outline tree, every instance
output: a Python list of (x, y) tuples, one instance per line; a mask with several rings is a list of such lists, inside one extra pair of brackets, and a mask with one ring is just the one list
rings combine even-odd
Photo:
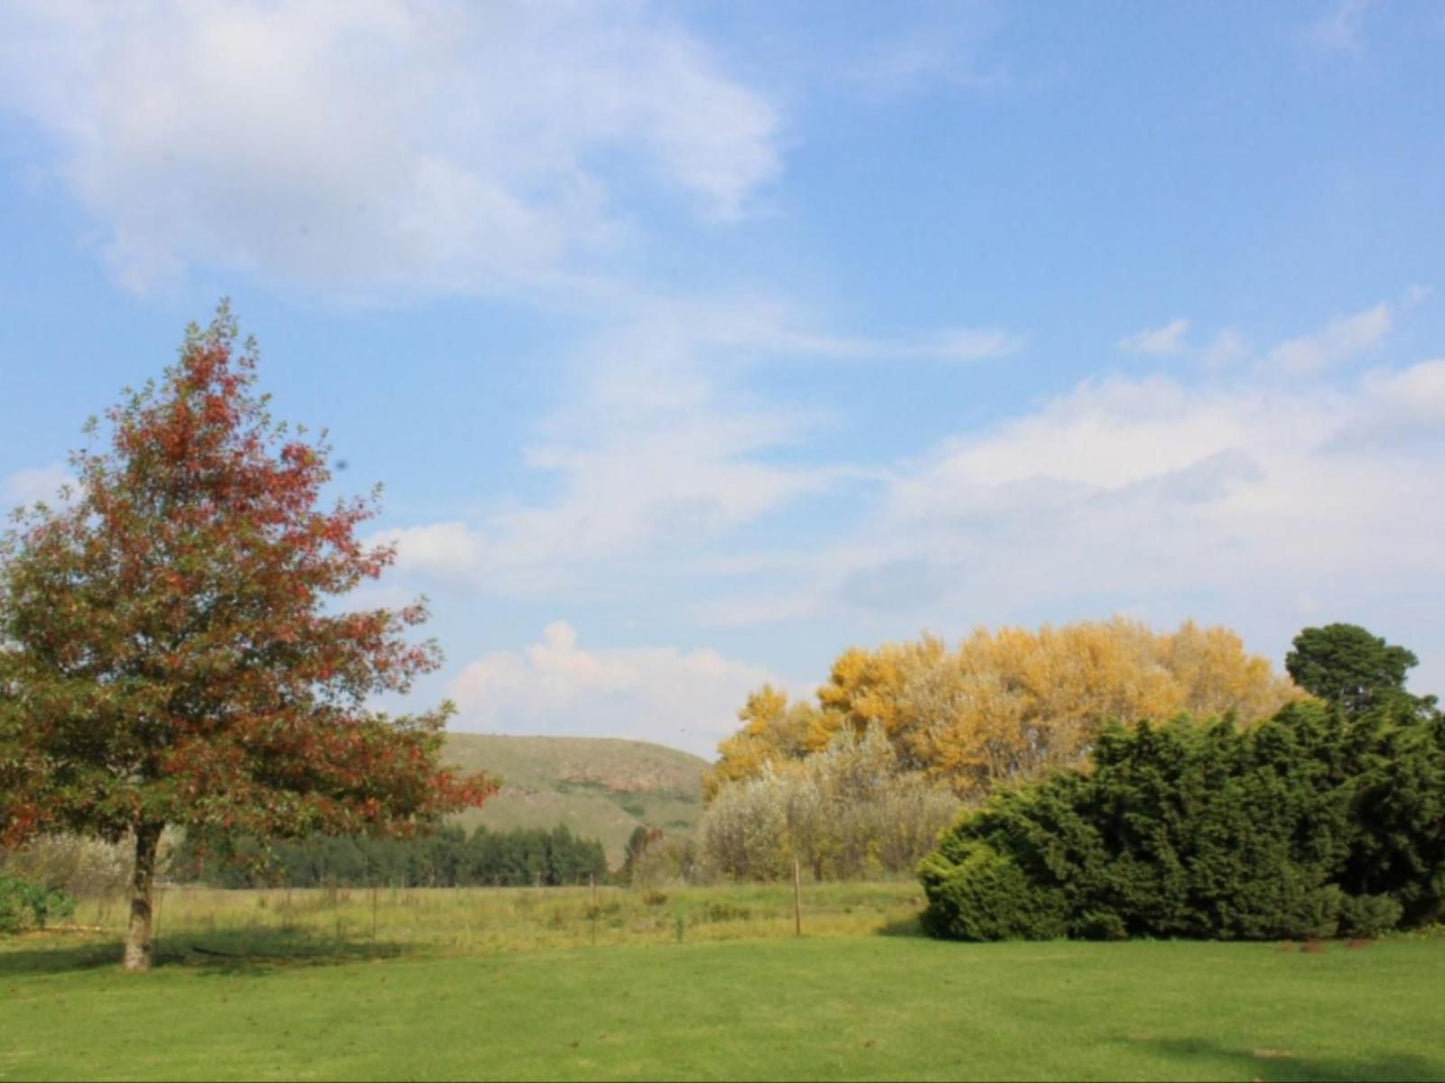
[(881, 724), (874, 721), (859, 736), (851, 726), (842, 726), (823, 749), (803, 760), (767, 765), (759, 777), (730, 782), (721, 789), (706, 810), (696, 830), (704, 860), (714, 873), (733, 879), (769, 880), (790, 875), (794, 857), (819, 880), (860, 878), (881, 873), (896, 874), (906, 872), (933, 847), (939, 831), (951, 821), (959, 805), (953, 794), (919, 772), (904, 770)]
[(900, 767), (946, 783), (962, 798), (974, 799), (1013, 781), (1081, 762), (1106, 722), (1113, 720), (1129, 725), (1186, 712), (1198, 716), (1233, 714), (1246, 724), (1266, 718), (1301, 693), (1263, 658), (1246, 653), (1241, 637), (1227, 629), (1185, 623), (1172, 633), (1158, 634), (1138, 622), (1119, 618), (1038, 629), (977, 629), (953, 650), (929, 634), (914, 642), (846, 651), (835, 661), (828, 682), (817, 690), (818, 707), (794, 702), (767, 686), (752, 695), (739, 715), (743, 728), (719, 745), (719, 761), (707, 775), (706, 794), (710, 801), (726, 786), (819, 754), (840, 730), (860, 735), (879, 726), (894, 748)]
[(403, 693), (441, 662), (435, 642), (409, 643), (405, 633), (426, 619), (425, 606), (351, 611), (329, 604), (392, 564), (394, 550), (357, 541), (357, 526), (375, 515), (380, 492), (320, 507), (322, 487), (330, 480), (325, 433), (313, 443), (270, 419), (267, 396), (255, 394), (255, 343), (237, 347), (237, 325), (223, 302), (209, 328), (189, 327), (177, 364), (108, 411), (109, 448), (71, 456), (80, 481), (71, 504), (23, 511), (0, 545), (0, 841), (10, 845), (38, 832), (70, 830), (111, 840), (131, 837), (135, 855), (123, 966), (142, 971), (151, 965), (151, 896), (162, 828), (172, 824), (223, 849), (237, 838), (295, 837), (312, 833), (402, 835), (448, 811), (481, 803), (495, 788), (486, 776), (457, 777), (437, 765), (449, 705), (395, 718), (366, 706), (376, 693)]
[(1326, 701), (1337, 704), (1354, 715), (1380, 705), (1390, 698), (1405, 696), (1406, 671), (1418, 664), (1418, 658), (1406, 648), (1387, 644), (1384, 638), (1375, 636), (1360, 626), (1343, 623), (1334, 623), (1326, 626), (1305, 628), (1293, 641), (1293, 649), (1286, 655), (1285, 668), (1300, 687)]
[(637, 867), (651, 847), (660, 843), (664, 835), (663, 829), (653, 828), (639, 824), (630, 835), (625, 848), (623, 864), (618, 873), (618, 878), (625, 883), (631, 883)]
[(765, 765), (801, 759), (814, 750), (815, 735), (822, 730), (822, 714), (805, 701), (790, 703), (786, 693), (766, 684), (750, 695), (737, 715), (742, 727), (738, 732), (720, 743), (718, 763), (703, 773), (703, 798), (709, 802), (727, 782), (758, 776)]

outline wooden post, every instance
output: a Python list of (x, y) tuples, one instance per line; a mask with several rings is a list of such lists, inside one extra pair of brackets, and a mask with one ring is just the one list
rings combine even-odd
[(793, 858), (795, 898), (795, 935), (801, 937), (802, 933), (801, 924), (801, 888), (800, 867), (798, 858), (795, 853)]
[(377, 931), (378, 887), (375, 875), (373, 879), (371, 894), (372, 898), (372, 921), (371, 938), (374, 944), (376, 939)]
[(589, 873), (589, 880), (591, 903), (590, 911), (591, 921), (591, 940), (592, 946), (596, 947), (598, 912), (595, 873)]
[(158, 885), (155, 892), (155, 915), (152, 936), (152, 952), (158, 954), (159, 948), (162, 904), (164, 895), (164, 888)]

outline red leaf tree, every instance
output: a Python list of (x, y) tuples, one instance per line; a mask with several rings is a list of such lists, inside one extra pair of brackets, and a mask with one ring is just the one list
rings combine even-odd
[(321, 490), (330, 477), (326, 436), (312, 443), (270, 419), (267, 396), (255, 394), (255, 343), (237, 346), (235, 322), (224, 302), (209, 329), (189, 328), (177, 364), (108, 411), (110, 447), (71, 456), (80, 481), (71, 504), (22, 511), (0, 545), (0, 844), (13, 845), (36, 832), (69, 831), (135, 842), (135, 862), (123, 966), (144, 971), (151, 962), (151, 898), (159, 838), (168, 824), (221, 845), (238, 837), (292, 837), (312, 832), (404, 834), (448, 811), (482, 803), (496, 788), (486, 776), (457, 777), (437, 764), (450, 703), (424, 713), (393, 717), (367, 707), (374, 693), (407, 691), (415, 678), (441, 664), (436, 643), (413, 644), (404, 634), (427, 617), (424, 606), (346, 612), (326, 603), (379, 576), (395, 557), (393, 548), (362, 546), (356, 528), (376, 514), (380, 491), (322, 508)]

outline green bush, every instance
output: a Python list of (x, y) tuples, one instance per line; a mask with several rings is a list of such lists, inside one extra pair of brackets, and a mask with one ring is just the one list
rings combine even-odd
[(62, 891), (51, 889), (14, 876), (0, 874), (0, 934), (12, 935), (33, 928), (43, 929), (49, 920), (70, 918), (74, 914), (75, 899)]
[(1362, 938), (1371, 938), (1398, 927), (1403, 913), (1403, 907), (1397, 900), (1381, 895), (1369, 895), (1351, 896), (1342, 896), (1340, 911), (1339, 932), (1343, 935)]
[(997, 793), (985, 806), (960, 818), (918, 870), (929, 903), (923, 923), (934, 935), (956, 939), (1177, 937), (1255, 940), (1377, 934), (1402, 925), (1422, 925), (1440, 917), (1445, 891), (1445, 736), (1439, 717), (1398, 702), (1358, 716), (1313, 701), (1292, 704), (1261, 725), (1244, 731), (1228, 719), (1201, 725), (1184, 717), (1166, 725), (1106, 729), (1095, 747), (1090, 771), (1065, 771), (1034, 785)]
[(932, 904), (924, 914), (924, 926), (935, 935), (971, 940), (1050, 939), (1066, 934), (1064, 893), (1031, 883), (1019, 865), (993, 850), (986, 842), (973, 841), (962, 848), (961, 860), (927, 858), (919, 871)]

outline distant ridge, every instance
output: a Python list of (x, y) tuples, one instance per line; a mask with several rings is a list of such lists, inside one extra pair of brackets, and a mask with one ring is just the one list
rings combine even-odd
[(689, 753), (646, 742), (618, 739), (449, 733), (443, 753), (444, 762), (461, 769), (486, 771), (503, 779), (503, 789), (482, 808), (464, 813), (454, 819), (469, 830), (478, 825), (501, 830), (516, 827), (552, 828), (563, 823), (575, 834), (600, 839), (614, 868), (621, 864), (627, 840), (638, 825), (662, 828), (668, 834), (690, 834), (701, 813), (701, 775), (708, 762)]

